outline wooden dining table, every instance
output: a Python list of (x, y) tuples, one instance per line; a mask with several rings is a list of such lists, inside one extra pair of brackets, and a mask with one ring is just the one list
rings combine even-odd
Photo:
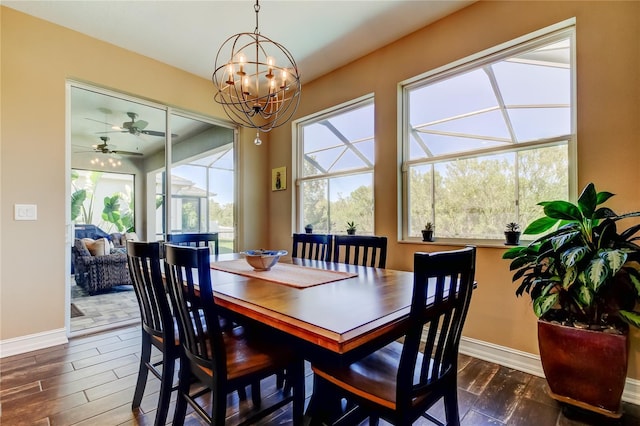
[(400, 336), (408, 318), (413, 286), (413, 273), (409, 272), (295, 258), (284, 258), (280, 262), (304, 268), (312, 268), (351, 274), (352, 276), (321, 284), (301, 288), (269, 280), (259, 273), (254, 276), (247, 276), (214, 268), (226, 261), (241, 258), (240, 254), (225, 254), (212, 257), (211, 279), (216, 304), (242, 321), (250, 321), (279, 332), (296, 342), (305, 353), (305, 357), (312, 361), (316, 357), (335, 356), (342, 360), (355, 359), (359, 353), (373, 350)]

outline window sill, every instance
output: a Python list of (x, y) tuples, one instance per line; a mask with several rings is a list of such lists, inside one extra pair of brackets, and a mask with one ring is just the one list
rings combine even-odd
[[(477, 247), (503, 249), (509, 249), (517, 246), (510, 245), (506, 245), (503, 240), (477, 240), (467, 239), (469, 240), (461, 239), (440, 239), (436, 238), (433, 242), (427, 242), (416, 238), (416, 239), (399, 240), (398, 244), (408, 244), (426, 246), (439, 246), (460, 247), (464, 247), (468, 245), (473, 245)], [(532, 241), (525, 241), (521, 240), (519, 246), (527, 245)]]

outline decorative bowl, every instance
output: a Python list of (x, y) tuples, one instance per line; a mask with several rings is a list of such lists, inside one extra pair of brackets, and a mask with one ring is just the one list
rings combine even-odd
[(244, 255), (247, 262), (256, 271), (267, 271), (279, 261), (280, 257), (288, 254), (288, 251), (284, 250), (264, 250), (260, 249), (258, 250), (248, 250), (241, 253)]

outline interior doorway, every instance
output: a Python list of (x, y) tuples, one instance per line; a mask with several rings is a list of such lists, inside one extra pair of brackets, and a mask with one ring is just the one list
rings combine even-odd
[[(67, 199), (71, 200), (68, 219), (69, 246), (75, 246), (78, 235), (89, 239), (94, 251), (101, 256), (113, 256), (114, 264), (119, 253), (126, 258), (126, 235), (143, 240), (153, 241), (164, 240), (168, 232), (185, 232), (194, 227), (200, 232), (220, 232), (221, 251), (234, 251), (236, 242), (236, 133), (233, 127), (209, 118), (176, 110), (164, 105), (76, 82), (68, 82), (68, 147), (69, 159)], [(78, 276), (73, 264), (67, 279), (67, 329), (70, 336), (89, 333), (139, 322), (139, 311), (132, 285), (121, 273), (115, 281), (103, 287), (87, 284), (86, 275)], [(84, 235), (76, 230), (85, 225), (93, 225), (99, 228), (93, 235)], [(133, 180), (119, 190), (114, 187), (116, 181), (126, 176)], [(97, 189), (87, 190), (97, 175), (106, 178)], [(82, 204), (75, 198), (82, 189), (86, 190)], [(95, 242), (105, 237), (107, 242)], [(118, 244), (117, 235), (123, 238)]]

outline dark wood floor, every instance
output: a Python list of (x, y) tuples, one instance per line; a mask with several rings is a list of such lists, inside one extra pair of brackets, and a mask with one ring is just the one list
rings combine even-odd
[[(6, 358), (0, 360), (0, 425), (105, 425), (153, 425), (159, 382), (151, 374), (140, 410), (132, 411), (130, 405), (137, 376), (140, 347), (140, 327), (134, 326), (76, 338), (64, 345)], [(624, 414), (621, 420), (613, 423), (602, 418), (566, 410), (546, 395), (544, 379), (466, 356), (461, 355), (459, 369), (459, 403), (462, 426), (503, 425), (542, 426), (549, 425), (573, 426), (614, 424), (627, 425), (640, 425), (640, 406), (624, 404)], [(240, 402), (232, 394), (228, 411), (229, 423), (233, 423), (242, 412), (250, 408), (250, 402)], [(261, 425), (290, 424), (290, 406), (261, 421)], [(277, 398), (274, 380), (262, 384), (263, 397), (270, 394)], [(188, 416), (186, 425), (201, 425), (200, 421), (193, 413)], [(312, 393), (312, 375), (307, 369), (307, 397)], [(430, 412), (439, 418), (443, 417), (442, 406), (436, 406)], [(425, 420), (415, 424), (431, 424)]]

